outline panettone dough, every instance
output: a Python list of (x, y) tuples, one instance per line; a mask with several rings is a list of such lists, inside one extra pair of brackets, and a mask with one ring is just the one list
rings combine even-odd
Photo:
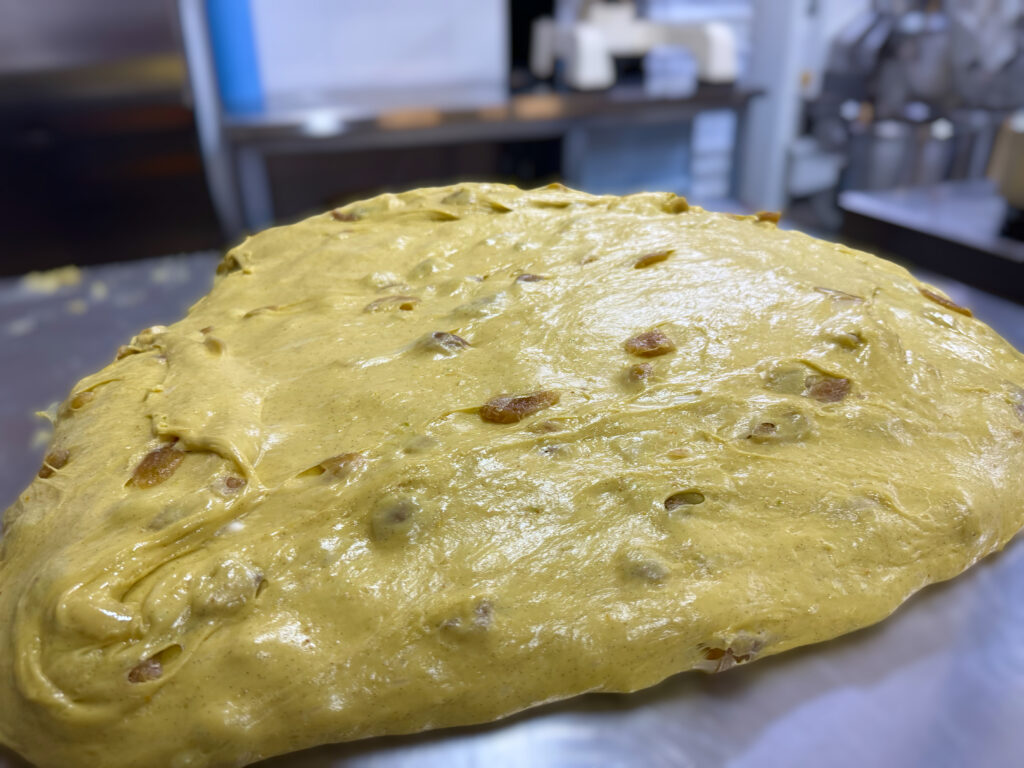
[(987, 326), (892, 263), (775, 226), (770, 216), (741, 217), (705, 212), (670, 194), (594, 197), (556, 185), (528, 192), (507, 186), (468, 184), (385, 195), (254, 236), (226, 255), (213, 288), (179, 323), (140, 332), (110, 366), (80, 382), (62, 406), (46, 465), (6, 515), (0, 573), (0, 738), (41, 766), (231, 766), (325, 742), (490, 720), (541, 702), (589, 691), (632, 691), (691, 667), (716, 670), (876, 623), (923, 585), (951, 577), (1007, 542), (1024, 521), (1024, 359)]

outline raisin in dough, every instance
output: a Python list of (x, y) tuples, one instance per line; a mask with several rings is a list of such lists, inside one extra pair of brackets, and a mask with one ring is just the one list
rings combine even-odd
[(235, 765), (325, 742), (479, 722), (583, 691), (633, 691), (691, 667), (715, 671), (876, 623), (923, 585), (952, 577), (1007, 542), (1024, 522), (1024, 359), (986, 325), (897, 266), (857, 251), (777, 228), (771, 216), (741, 217), (705, 212), (670, 194), (595, 197), (556, 186), (535, 190), (470, 184), (385, 195), (254, 236), (226, 255), (213, 288), (179, 323), (140, 332), (110, 366), (78, 383), (61, 409), (47, 463), (5, 517), (0, 585), (0, 738), (41, 766)]

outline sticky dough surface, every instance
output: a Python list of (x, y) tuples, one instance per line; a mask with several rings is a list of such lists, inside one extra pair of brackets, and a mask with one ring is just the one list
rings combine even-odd
[(1024, 521), (1024, 359), (994, 332), (893, 264), (751, 218), (708, 213), (665, 193), (598, 198), (557, 186), (536, 190), (470, 184), (383, 196), (252, 237), (226, 256), (213, 289), (178, 323), (141, 332), (110, 366), (80, 382), (62, 406), (47, 464), (6, 515), (0, 574), (0, 738), (41, 766), (235, 765), (319, 743), (491, 720), (537, 703), (590, 691), (633, 691), (691, 667), (715, 671), (878, 622), (923, 585), (951, 577), (1008, 541)]

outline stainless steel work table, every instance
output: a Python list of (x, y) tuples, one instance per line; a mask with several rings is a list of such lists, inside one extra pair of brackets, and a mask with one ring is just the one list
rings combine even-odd
[[(264, 766), (395, 768), (402, 766), (537, 768), (601, 766), (779, 768), (830, 766), (836, 768), (931, 768), (1024, 766), (1024, 538), (952, 582), (926, 589), (882, 624), (827, 643), (783, 654), (714, 677), (695, 672), (678, 675), (654, 688), (630, 695), (594, 694), (532, 710), (495, 724), (325, 747), (267, 761)], [(0, 503), (12, 501), (37, 471), (44, 449), (35, 412), (64, 397), (75, 380), (111, 360), (118, 345), (145, 326), (173, 321), (210, 285), (216, 255), (199, 254), (83, 269), (81, 283), (41, 295), (18, 280), (0, 280), (0, 357), (4, 365), (0, 406)], [(1020, 349), (1024, 348), (1024, 308), (963, 285), (932, 276), (931, 280), (992, 325)], [(13, 757), (0, 753), (0, 768), (23, 765)]]

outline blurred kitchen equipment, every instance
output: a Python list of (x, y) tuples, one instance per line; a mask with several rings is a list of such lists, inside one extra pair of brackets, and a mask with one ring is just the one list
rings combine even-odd
[(610, 88), (616, 81), (615, 58), (638, 58), (661, 46), (677, 46), (686, 48), (696, 60), (700, 80), (711, 83), (727, 83), (736, 80), (738, 72), (737, 42), (731, 26), (716, 22), (689, 23), (638, 18), (636, 5), (632, 2), (583, 4), (582, 14), (577, 17), (566, 11), (554, 17), (540, 17), (534, 22), (531, 45), (531, 70), (537, 78), (549, 78), (555, 74), (557, 61), (563, 61), (565, 82), (571, 87), (583, 90)]
[[(789, 194), (794, 196), (825, 195), (835, 211), (835, 190), (875, 190), (935, 184), (956, 179), (981, 179), (985, 174), (997, 128), (1010, 110), (1024, 103), (1024, 3), (1019, 0), (874, 0), (866, 11), (844, 24), (831, 43), (819, 92), (810, 95), (806, 108), (808, 132), (820, 151), (791, 151)], [(809, 157), (819, 161), (821, 156), (832, 156), (841, 170), (831, 181), (820, 176), (818, 189), (808, 192), (806, 185), (794, 183), (808, 175), (800, 165)], [(838, 221), (826, 211), (821, 223)], [(819, 11), (837, 3), (821, 0)]]
[(985, 175), (999, 126), (998, 115), (988, 110), (980, 109), (966, 109), (953, 111), (950, 115), (954, 125), (954, 154), (950, 174), (952, 179), (973, 178), (980, 178)]
[[(458, 0), (438, 8), (410, 0), (386, 0), (357, 7), (328, 0), (297, 0), (287, 5), (267, 0), (177, 0), (207, 178), (222, 226), (229, 239), (332, 204), (349, 195), (368, 195), (389, 184), (411, 186), (441, 182), (459, 176), (512, 176), (527, 184), (559, 174), (564, 181), (618, 192), (661, 187), (687, 194), (696, 175), (705, 189), (735, 190), (740, 165), (734, 142), (712, 185), (705, 163), (693, 174), (688, 127), (704, 112), (725, 112), (741, 134), (747, 103), (758, 90), (735, 88), (732, 83), (702, 83), (684, 100), (679, 89), (692, 87), (696, 56), (690, 46), (660, 82), (667, 90), (650, 94), (636, 81), (605, 90), (582, 92), (536, 83), (509, 93), (507, 10), (505, 0)], [(243, 25), (252, 30), (227, 61), (250, 103), (236, 110), (225, 96), (223, 54), (216, 47), (224, 38), (214, 27), (228, 15), (214, 13), (216, 7), (244, 5), (252, 15), (245, 26), (237, 17), (226, 40), (237, 42)], [(541, 147), (537, 165), (517, 160), (524, 146)], [(572, 2), (555, 4), (557, 18), (576, 18)], [(616, 172), (621, 162), (633, 162), (626, 173)]]

